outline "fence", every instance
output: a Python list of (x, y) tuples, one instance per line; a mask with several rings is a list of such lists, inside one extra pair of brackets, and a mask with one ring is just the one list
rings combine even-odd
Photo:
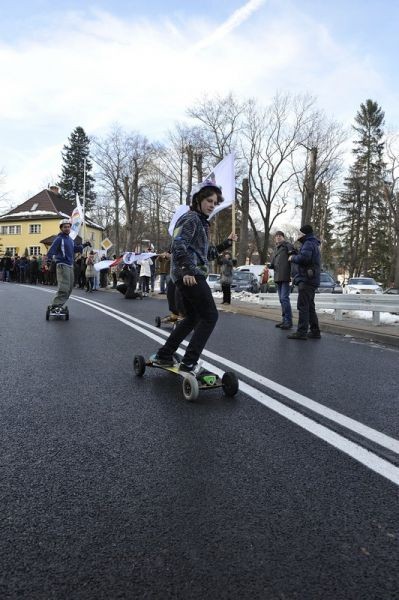
[[(373, 325), (380, 325), (380, 312), (396, 313), (399, 314), (399, 296), (384, 294), (337, 294), (321, 293), (315, 295), (315, 303), (316, 309), (334, 309), (334, 316), (336, 320), (343, 320), (343, 311), (369, 311), (373, 314), (372, 319)], [(265, 308), (276, 308), (280, 306), (277, 294), (263, 293), (259, 293), (259, 305)], [(294, 293), (292, 297), (297, 296)]]

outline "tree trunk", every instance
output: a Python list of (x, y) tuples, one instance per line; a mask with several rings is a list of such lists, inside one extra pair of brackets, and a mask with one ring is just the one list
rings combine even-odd
[(246, 261), (247, 256), (248, 244), (248, 227), (249, 205), (249, 182), (247, 178), (244, 178), (242, 182), (242, 190), (241, 213), (241, 219), (239, 240), (238, 263), (240, 265), (244, 265)]
[(311, 223), (316, 183), (316, 170), (317, 152), (317, 148), (313, 147), (308, 152), (309, 160), (304, 183), (303, 193), (301, 226)]
[(119, 211), (120, 211), (119, 204), (119, 192), (117, 186), (115, 184), (114, 191), (115, 213), (115, 253), (117, 257), (120, 255), (120, 232)]
[(187, 163), (188, 161), (187, 170), (187, 190), (186, 205), (190, 205), (191, 192), (192, 188), (193, 172), (193, 166), (194, 160), (193, 149), (191, 145), (190, 145), (188, 146), (187, 147)]
[(195, 165), (197, 172), (197, 182), (200, 183), (203, 181), (203, 157), (202, 153), (196, 153), (195, 156)]

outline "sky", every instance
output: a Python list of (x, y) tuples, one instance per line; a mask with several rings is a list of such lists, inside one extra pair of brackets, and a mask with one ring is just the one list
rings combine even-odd
[(185, 111), (205, 94), (224, 96), (231, 92), (241, 99), (252, 97), (266, 105), (277, 92), (309, 93), (317, 98), (317, 106), (331, 118), (349, 127), (361, 103), (372, 97), (385, 111), (387, 128), (399, 130), (398, 70), (397, 65), (399, 0), (337, 0), (330, 2), (323, 0), (152, 0), (141, 1), (113, 0), (72, 1), (62, 0), (0, 0), (0, 174), (0, 194), (7, 194), (0, 202), (0, 212), (22, 202), (59, 178), (62, 164), (61, 151), (75, 126), (82, 126), (88, 135), (105, 136), (116, 122), (129, 131), (137, 131), (154, 141), (162, 141), (176, 122), (189, 121)]

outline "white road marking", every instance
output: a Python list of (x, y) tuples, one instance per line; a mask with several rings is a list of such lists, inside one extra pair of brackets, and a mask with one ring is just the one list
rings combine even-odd
[[(240, 390), (255, 400), (343, 452), (368, 468), (384, 477), (399, 486), (399, 468), (388, 461), (337, 433), (318, 423), (276, 400), (259, 390), (244, 382), (240, 381)], [(233, 369), (242, 375), (273, 390), (323, 416), (394, 452), (399, 453), (399, 441), (315, 402), (240, 365), (211, 352), (204, 350), (203, 354), (223, 365)], [(71, 295), (71, 299), (91, 307), (119, 321), (161, 344), (169, 334), (149, 324), (123, 312), (93, 300), (77, 298)], [(204, 361), (204, 367), (222, 376), (223, 371), (211, 363)], [(49, 293), (51, 291), (40, 288), (32, 288)], [(150, 331), (157, 331), (157, 335)], [(182, 343), (187, 346), (187, 341)]]
[[(357, 421), (306, 397), (302, 395), (239, 364), (204, 349), (203, 355), (222, 364), (228, 368), (267, 388), (272, 390), (306, 408), (348, 429), (393, 452), (399, 454), (399, 440), (391, 437)], [(146, 327), (147, 328), (162, 333), (166, 338), (170, 333), (162, 331), (158, 328), (127, 314), (110, 307), (105, 307), (112, 311)], [(106, 306), (90, 299), (88, 302), (100, 306)], [(182, 344), (187, 345), (187, 341)]]

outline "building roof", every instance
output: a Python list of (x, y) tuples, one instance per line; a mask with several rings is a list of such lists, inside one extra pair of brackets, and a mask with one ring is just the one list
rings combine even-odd
[[(15, 221), (58, 219), (70, 217), (73, 209), (71, 203), (60, 194), (50, 189), (43, 189), (43, 190), (15, 208), (0, 217), (0, 222)], [(87, 225), (97, 229), (103, 230), (103, 228), (86, 217), (85, 221)]]

